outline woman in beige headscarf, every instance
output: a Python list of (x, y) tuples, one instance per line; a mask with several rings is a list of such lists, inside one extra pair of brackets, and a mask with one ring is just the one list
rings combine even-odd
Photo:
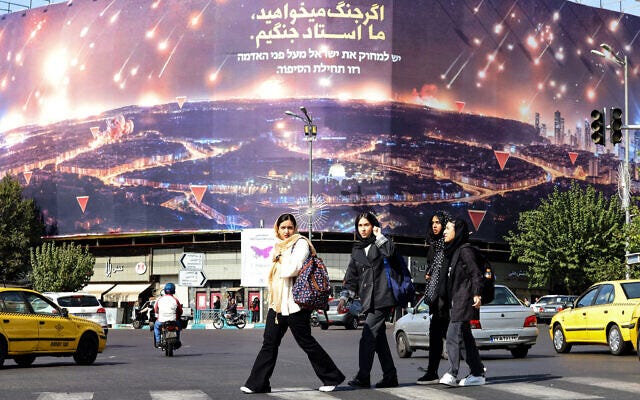
[(249, 377), (240, 390), (245, 393), (267, 393), (271, 391), (270, 378), (274, 370), (282, 337), (289, 327), (298, 345), (306, 352), (316, 374), (324, 384), (318, 388), (324, 392), (333, 391), (335, 387), (344, 381), (345, 377), (330, 357), (311, 334), (310, 318), (312, 310), (301, 308), (293, 299), (292, 288), (296, 278), (304, 262), (311, 254), (315, 254), (315, 250), (311, 242), (297, 233), (297, 222), (292, 214), (283, 214), (277, 220), (274, 226), (276, 237), (276, 243), (271, 254), (273, 263), (269, 276), (268, 310), (262, 346), (255, 361)]

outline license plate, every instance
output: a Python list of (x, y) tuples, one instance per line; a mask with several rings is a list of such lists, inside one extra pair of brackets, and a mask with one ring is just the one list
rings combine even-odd
[(509, 342), (516, 341), (518, 337), (517, 335), (502, 335), (498, 336), (492, 336), (491, 339), (492, 342)]
[(166, 334), (166, 338), (168, 339), (172, 339), (177, 337), (177, 336), (176, 332), (172, 331), (168, 331)]

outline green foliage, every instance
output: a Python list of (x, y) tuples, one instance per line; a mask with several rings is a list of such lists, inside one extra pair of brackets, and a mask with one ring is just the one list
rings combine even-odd
[(41, 220), (39, 212), (32, 199), (23, 199), (22, 194), (22, 189), (17, 179), (7, 175), (0, 182), (0, 280), (5, 281), (21, 281), (27, 277), (29, 270), (29, 249), (41, 243), (41, 237), (44, 232), (44, 225)]
[(60, 246), (56, 246), (53, 242), (45, 242), (40, 247), (31, 250), (31, 261), (32, 271), (30, 276), (34, 289), (40, 291), (76, 291), (81, 289), (88, 284), (92, 275), (95, 262), (95, 257), (89, 252), (88, 247), (83, 248), (82, 246), (71, 243), (65, 243)]
[(592, 283), (603, 280), (624, 278), (624, 215), (616, 198), (607, 199), (590, 185), (584, 188), (573, 182), (569, 190), (561, 192), (557, 187), (547, 199), (543, 200), (538, 208), (520, 213), (516, 231), (510, 231), (505, 239), (511, 248), (511, 259), (528, 266), (530, 288), (550, 287), (552, 291), (572, 294), (581, 292)]

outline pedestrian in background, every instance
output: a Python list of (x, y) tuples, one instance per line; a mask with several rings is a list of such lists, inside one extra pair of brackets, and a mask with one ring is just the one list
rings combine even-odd
[(311, 334), (310, 316), (312, 310), (302, 308), (293, 300), (292, 289), (295, 280), (305, 260), (316, 252), (310, 241), (298, 234), (296, 220), (292, 214), (283, 214), (276, 221), (274, 228), (277, 239), (271, 254), (273, 263), (269, 276), (268, 310), (262, 345), (245, 385), (240, 388), (243, 393), (267, 393), (271, 391), (270, 380), (276, 364), (280, 343), (286, 331), (290, 328), (295, 340), (307, 355), (316, 374), (322, 382), (319, 390), (325, 392), (333, 391), (335, 387), (344, 381), (345, 377), (330, 357)]
[(431, 316), (429, 328), (429, 357), (427, 369), (424, 375), (415, 382), (420, 385), (439, 384), (438, 370), (444, 347), (444, 342), (449, 324), (449, 301), (447, 297), (447, 277), (449, 266), (445, 255), (444, 228), (451, 218), (449, 214), (439, 210), (430, 219), (431, 228), (428, 230), (429, 244), (427, 255), (427, 268), (425, 276), (426, 282), (425, 300), (429, 306), (429, 312)]
[[(450, 302), (450, 321), (446, 337), (446, 342), (449, 365), (449, 369), (441, 379), (440, 383), (451, 386), (472, 386), (485, 384), (484, 368), (471, 331), (470, 320), (479, 320), (479, 311), (481, 304), (482, 274), (476, 262), (474, 250), (469, 247), (460, 248), (463, 244), (468, 242), (469, 232), (467, 223), (461, 219), (456, 219), (447, 223), (444, 233), (445, 249), (445, 256), (450, 260), (449, 267), (447, 291)], [(471, 373), (458, 383), (457, 379), (463, 348), (465, 353), (465, 360), (469, 366)]]
[(343, 309), (345, 302), (359, 293), (362, 305), (362, 311), (366, 316), (359, 345), (359, 369), (356, 375), (348, 384), (353, 387), (362, 388), (371, 388), (370, 375), (375, 354), (377, 353), (384, 377), (376, 384), (376, 388), (398, 387), (397, 371), (393, 361), (386, 334), (386, 321), (396, 303), (392, 290), (388, 286), (385, 272), (383, 259), (392, 255), (395, 249), (394, 244), (383, 235), (377, 218), (371, 213), (367, 212), (358, 215), (355, 220), (356, 235), (357, 241), (353, 247), (349, 264), (344, 279), (344, 289), (341, 294), (338, 309)]
[(258, 297), (254, 295), (251, 306), (252, 316), (252, 322), (256, 324), (259, 320), (260, 308), (260, 301)]

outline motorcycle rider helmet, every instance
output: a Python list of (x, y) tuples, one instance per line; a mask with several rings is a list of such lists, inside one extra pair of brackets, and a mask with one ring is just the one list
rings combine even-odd
[(176, 289), (174, 284), (172, 283), (167, 283), (164, 288), (164, 289), (165, 294), (175, 294), (175, 289)]

